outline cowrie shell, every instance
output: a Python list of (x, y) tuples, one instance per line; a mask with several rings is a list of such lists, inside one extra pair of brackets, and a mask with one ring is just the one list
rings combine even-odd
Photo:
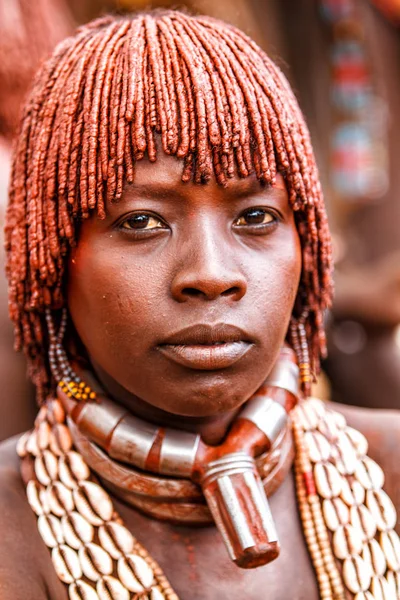
[(143, 587), (136, 577), (133, 570), (130, 566), (129, 559), (125, 557), (121, 557), (118, 561), (118, 574), (119, 578), (124, 586), (129, 590), (137, 594), (142, 593), (145, 591)]
[(381, 531), (386, 531), (395, 527), (397, 520), (396, 510), (391, 500), (384, 490), (380, 489), (378, 490), (368, 490), (366, 496), (366, 504), (377, 524), (377, 528)]
[(348, 506), (339, 498), (335, 498), (331, 499), (324, 499), (323, 501), (322, 508), (325, 522), (328, 528), (332, 531), (336, 531), (340, 526), (347, 525), (349, 522), (350, 515)]
[(129, 600), (130, 596), (128, 591), (115, 577), (109, 576), (105, 576), (97, 582), (96, 588), (99, 600)]
[(336, 411), (330, 410), (328, 412), (330, 418), (333, 419), (336, 425), (339, 429), (344, 429), (347, 425), (345, 417), (340, 413)]
[(388, 570), (386, 574), (386, 579), (387, 581), (393, 597), (396, 598), (400, 597), (400, 573), (398, 572), (394, 572), (390, 570)]
[(360, 592), (355, 595), (354, 600), (375, 600), (371, 593), (368, 591), (364, 592)]
[(53, 515), (41, 515), (38, 519), (38, 529), (41, 536), (48, 548), (53, 548), (60, 544), (64, 543), (64, 537), (62, 531), (61, 524), (58, 518)]
[(346, 477), (342, 477), (342, 482), (341, 499), (349, 506), (362, 505), (365, 499), (365, 490), (363, 486), (356, 480), (354, 480), (350, 483)]
[(358, 556), (351, 556), (353, 557), (346, 558), (343, 564), (343, 579), (346, 586), (349, 590), (355, 594), (359, 592), (366, 592), (370, 585), (372, 575), (370, 567)]
[(98, 533), (100, 542), (102, 546), (114, 559), (118, 559), (123, 554), (130, 554), (133, 550), (135, 541), (132, 535), (126, 527), (114, 521), (110, 521), (99, 527)]
[(36, 427), (43, 422), (45, 422), (47, 419), (47, 407), (46, 405), (42, 405), (39, 410), (36, 416), (35, 421), (35, 427)]
[(48, 447), (49, 443), (51, 430), (50, 426), (47, 421), (42, 421), (37, 428), (37, 442), (40, 450), (42, 451), (46, 449)]
[(318, 422), (318, 429), (321, 434), (332, 443), (336, 441), (338, 437), (341, 430), (340, 429), (334, 419), (328, 413)]
[(367, 454), (368, 450), (368, 442), (366, 438), (362, 433), (351, 427), (346, 426), (345, 432), (347, 436), (351, 442), (356, 451), (358, 457), (361, 457)]
[(37, 438), (37, 434), (35, 430), (31, 431), (29, 436), (26, 442), (26, 449), (27, 453), (31, 454), (36, 457), (40, 455), (41, 452), (38, 443)]
[(43, 454), (37, 457), (36, 457), (34, 466), (36, 475), (39, 482), (46, 486), (56, 479), (58, 475), (58, 461), (56, 457), (52, 452), (48, 450), (44, 450)]
[(154, 587), (151, 591), (150, 594), (150, 600), (165, 600), (165, 599), (164, 595), (160, 592), (158, 588)]
[(311, 410), (312, 410), (317, 414), (319, 418), (324, 417), (326, 413), (326, 407), (323, 401), (322, 401), (318, 398), (313, 397), (309, 397), (305, 402), (304, 405), (307, 411), (311, 406)]
[(375, 576), (372, 579), (370, 589), (373, 596), (374, 600), (397, 600), (392, 596), (390, 587), (385, 577)]
[(360, 554), (363, 546), (363, 540), (361, 534), (355, 528), (350, 525), (344, 525), (346, 526), (341, 526), (333, 533), (333, 549), (336, 557), (343, 560), (348, 557)]
[(110, 498), (106, 492), (98, 484), (88, 481), (82, 481), (79, 486), (72, 491), (73, 496), (77, 510), (94, 526), (100, 526), (105, 521), (110, 520), (113, 514), (113, 506)]
[(396, 571), (400, 571), (400, 542), (399, 537), (395, 531), (391, 531), (387, 532), (382, 532), (380, 538), (380, 542), (383, 552), (384, 552), (389, 569)]
[(331, 463), (317, 463), (314, 468), (314, 477), (318, 493), (324, 498), (330, 499), (340, 495), (342, 487), (342, 478), (336, 468)]
[(344, 431), (340, 431), (336, 444), (338, 455), (337, 467), (340, 473), (345, 475), (349, 475), (353, 474), (356, 468), (358, 461), (357, 455), (355, 450), (349, 439)]
[(52, 425), (56, 425), (58, 423), (64, 423), (66, 415), (65, 416), (65, 411), (61, 403), (58, 399), (53, 399), (48, 402), (47, 406), (48, 412), (47, 411), (49, 421)]
[(104, 575), (110, 575), (113, 570), (113, 564), (110, 555), (102, 548), (98, 545), (93, 543), (89, 543), (84, 546), (81, 546), (79, 550), (79, 558), (82, 568), (84, 574), (89, 580), (96, 581)]
[(80, 454), (74, 451), (70, 451), (59, 458), (59, 476), (61, 481), (70, 489), (77, 487), (79, 481), (87, 479), (90, 475), (90, 470)]
[(379, 465), (374, 461), (368, 457), (365, 457), (359, 461), (355, 470), (355, 476), (356, 478), (366, 490), (373, 489), (380, 489), (384, 484), (384, 475), (383, 471)]
[(46, 495), (51, 512), (57, 516), (62, 516), (68, 512), (71, 512), (74, 508), (74, 503), (71, 492), (65, 485), (58, 481), (56, 481), (46, 489)]
[(63, 455), (65, 453), (64, 452), (59, 444), (57, 440), (57, 438), (54, 434), (52, 430), (50, 433), (49, 442), (49, 447), (52, 452), (57, 456), (59, 457)]
[(139, 593), (150, 588), (154, 580), (154, 575), (150, 566), (140, 557), (134, 554), (129, 554), (127, 557), (121, 557), (118, 561), (118, 574), (123, 584), (132, 592)]
[(68, 428), (65, 424), (61, 423), (57, 423), (52, 429), (50, 439), (50, 447), (52, 451), (56, 454), (60, 454), (65, 453), (71, 450), (72, 446), (72, 438), (70, 432)]
[(385, 574), (387, 566), (385, 556), (379, 544), (376, 539), (372, 539), (364, 545), (364, 548), (362, 553), (362, 557), (365, 562), (371, 565), (372, 572), (373, 572), (377, 575), (381, 576)]
[(154, 574), (152, 569), (147, 563), (144, 559), (134, 554), (131, 554), (126, 557), (129, 559), (131, 566), (134, 570), (137, 577), (145, 589), (147, 589), (151, 587), (154, 581)]
[(370, 512), (364, 505), (350, 507), (350, 522), (353, 527), (361, 534), (363, 541), (367, 541), (373, 538), (376, 532), (376, 524)]
[(316, 429), (319, 421), (319, 417), (309, 404), (306, 402), (300, 404), (295, 408), (295, 412), (298, 422), (304, 431), (308, 431)]
[(340, 474), (346, 476), (348, 473), (348, 469), (345, 462), (344, 462), (342, 458), (342, 454), (339, 449), (336, 445), (333, 445), (331, 451), (331, 461), (330, 461), (336, 468)]
[(20, 458), (24, 458), (27, 454), (28, 452), (26, 448), (27, 440), (28, 440), (30, 435), (30, 431), (27, 431), (22, 434), (19, 438), (17, 443), (16, 448), (17, 453)]
[(63, 455), (63, 451), (59, 445), (52, 431), (50, 434), (49, 443), (49, 447), (52, 452), (57, 456), (59, 457)]
[(28, 502), (37, 516), (50, 513), (50, 508), (47, 500), (47, 496), (45, 490), (41, 484), (34, 480), (28, 482), (26, 490)]
[(81, 580), (79, 580), (69, 585), (68, 591), (70, 600), (98, 600), (98, 596), (95, 590), (88, 584)]
[(307, 449), (310, 460), (315, 463), (325, 461), (329, 458), (331, 450), (330, 444), (322, 434), (318, 432), (309, 432), (311, 431), (305, 433), (304, 437), (304, 441)]
[(52, 559), (55, 570), (58, 576), (63, 582), (68, 584), (73, 582), (73, 581), (82, 577), (82, 571), (78, 556), (75, 551), (66, 545), (63, 544), (52, 549)]
[(94, 528), (85, 518), (76, 511), (72, 511), (68, 515), (64, 515), (61, 520), (61, 526), (66, 543), (74, 549), (79, 549), (83, 544), (91, 542), (94, 536)]

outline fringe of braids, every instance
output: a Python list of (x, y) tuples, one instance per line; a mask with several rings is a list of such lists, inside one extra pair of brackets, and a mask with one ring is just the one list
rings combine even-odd
[(325, 351), (323, 313), (331, 298), (331, 254), (329, 234), (318, 175), (307, 128), (289, 85), (277, 67), (253, 41), (233, 27), (207, 17), (194, 17), (175, 11), (161, 11), (130, 16), (102, 18), (78, 29), (76, 35), (62, 42), (37, 76), (23, 115), (21, 130), (15, 149), (6, 228), (7, 267), (10, 314), (15, 326), (16, 348), (26, 351), (30, 376), (37, 387), (40, 402), (52, 387), (47, 358), (48, 341), (44, 317), (44, 308), (58, 309), (65, 305), (65, 276), (68, 251), (76, 242), (76, 223), (94, 212), (104, 218), (106, 201), (120, 201), (125, 182), (133, 183), (135, 162), (147, 156), (150, 161), (156, 161), (156, 135), (160, 135), (163, 152), (183, 159), (182, 182), (206, 183), (213, 175), (222, 187), (233, 176), (247, 177), (254, 172), (261, 182), (273, 184), (278, 171), (284, 174), (302, 245), (303, 267), (297, 303), (297, 315), (305, 314), (312, 369), (318, 370), (320, 357)]

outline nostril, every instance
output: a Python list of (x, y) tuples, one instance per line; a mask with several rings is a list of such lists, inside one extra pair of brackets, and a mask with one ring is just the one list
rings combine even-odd
[(234, 286), (226, 290), (221, 293), (222, 296), (227, 296), (236, 295), (240, 294), (240, 289), (238, 286)]
[[(233, 277), (229, 282), (225, 281), (205, 280), (200, 281), (198, 286), (194, 278), (190, 281), (184, 282), (193, 285), (179, 285), (179, 281), (175, 283), (172, 288), (173, 295), (178, 301), (183, 302), (190, 299), (205, 300), (212, 300), (221, 297), (229, 298), (231, 300), (240, 300), (246, 292), (246, 284), (240, 285), (240, 280), (234, 281)], [(237, 285), (229, 285), (229, 283), (237, 283)]]
[(194, 297), (201, 295), (205, 295), (201, 291), (195, 288), (191, 287), (187, 287), (182, 290), (182, 294), (185, 295), (189, 296)]

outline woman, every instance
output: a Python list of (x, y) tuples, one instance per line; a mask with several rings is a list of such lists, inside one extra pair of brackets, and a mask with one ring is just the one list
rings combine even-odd
[[(396, 597), (400, 556), (394, 506), (382, 490), (383, 472), (367, 455), (365, 436), (346, 426), (344, 418), (311, 399), (292, 411), (299, 517), (290, 467), (293, 456), (288, 416), (298, 396), (308, 393), (311, 377), (325, 348), (321, 315), (330, 301), (330, 244), (322, 198), (307, 130), (288, 84), (273, 63), (242, 32), (220, 22), (174, 11), (95, 21), (61, 44), (39, 75), (26, 109), (15, 155), (7, 227), (8, 269), (11, 313), (19, 346), (25, 350), (42, 407), (33, 432), (18, 440), (26, 498), (12, 439), (2, 447), (1, 598), (202, 598), (347, 598)], [(399, 428), (397, 414), (377, 416), (357, 411), (349, 415), (371, 438), (371, 454), (379, 450), (389, 489), (395, 473), (391, 445)], [(279, 543), (261, 481), (271, 496), (271, 509), (282, 547), (278, 561)], [(298, 372), (285, 339), (293, 346), (299, 363), (301, 392), (297, 388)]]

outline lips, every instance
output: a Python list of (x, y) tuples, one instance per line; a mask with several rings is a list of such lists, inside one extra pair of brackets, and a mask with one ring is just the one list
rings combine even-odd
[(209, 325), (200, 324), (186, 328), (170, 336), (158, 346), (159, 350), (168, 358), (174, 362), (186, 367), (199, 370), (216, 370), (226, 368), (237, 362), (249, 351), (253, 344), (253, 340), (242, 330), (234, 326), (225, 324)]

